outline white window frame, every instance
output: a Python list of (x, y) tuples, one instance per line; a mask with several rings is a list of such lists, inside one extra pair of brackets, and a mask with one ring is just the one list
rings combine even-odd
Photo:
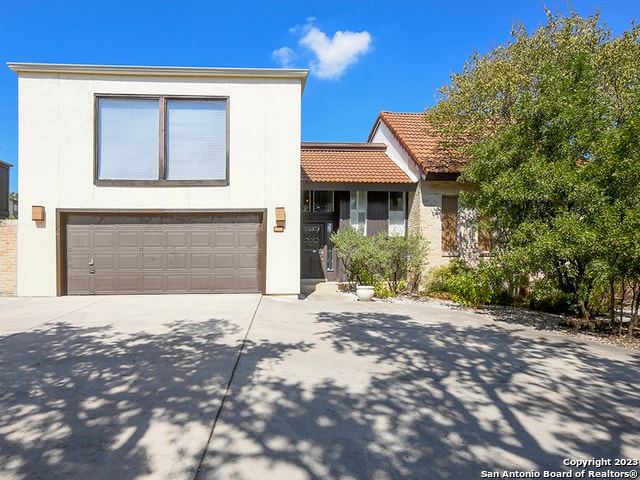
[(361, 231), (365, 236), (367, 233), (367, 191), (350, 191), (350, 225)]
[[(187, 96), (129, 95), (98, 94), (94, 98), (95, 105), (94, 136), (94, 181), (95, 185), (116, 186), (224, 186), (229, 185), (229, 97)], [(107, 178), (111, 175), (102, 175), (103, 169), (101, 163), (101, 139), (102, 129), (100, 113), (102, 100), (123, 100), (157, 102), (158, 106), (157, 147), (151, 153), (156, 158), (155, 163), (157, 174), (153, 177), (147, 172), (137, 177), (133, 175), (129, 178)], [(170, 109), (166, 104), (179, 101), (192, 102), (211, 102), (224, 110), (224, 125), (219, 125), (220, 129), (224, 128), (224, 132), (211, 133), (220, 141), (224, 136), (224, 144), (218, 148), (216, 173), (211, 175), (193, 175), (201, 178), (189, 178), (183, 174), (181, 179), (171, 179), (168, 164), (170, 152), (168, 138), (169, 134), (168, 121)]]
[[(389, 192), (388, 207), (388, 234), (391, 236), (406, 236), (406, 192)], [(392, 210), (391, 195), (397, 193), (401, 194), (401, 198), (402, 210)], [(402, 217), (402, 223), (392, 223), (392, 217), (397, 217)]]

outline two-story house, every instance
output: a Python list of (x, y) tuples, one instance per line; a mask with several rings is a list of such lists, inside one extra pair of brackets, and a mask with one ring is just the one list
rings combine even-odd
[(268, 294), (298, 294), (300, 274), (300, 157), (301, 97), (308, 71), (302, 70), (111, 66), (10, 63), (9, 67), (19, 76), (19, 118), (20, 204), (18, 236), (18, 295), (222, 292), (260, 292)]

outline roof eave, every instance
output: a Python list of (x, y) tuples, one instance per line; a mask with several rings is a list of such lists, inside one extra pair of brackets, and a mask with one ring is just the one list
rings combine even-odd
[(59, 64), (35, 63), (7, 62), (8, 67), (16, 74), (98, 75), (123, 76), (139, 76), (178, 77), (223, 78), (259, 78), (282, 79), (300, 80), (303, 91), (309, 71), (305, 69), (250, 68), (229, 68), (195, 67), (157, 66), (97, 65), (89, 64)]

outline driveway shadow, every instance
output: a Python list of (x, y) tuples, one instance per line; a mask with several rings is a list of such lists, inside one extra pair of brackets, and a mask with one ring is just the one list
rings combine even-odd
[[(85, 327), (61, 322), (14, 336), (0, 343), (0, 466), (2, 479), (59, 479), (82, 478), (100, 479), (161, 478), (193, 478), (219, 408), (245, 333), (238, 325), (221, 318), (212, 318), (205, 321), (177, 320), (166, 325), (162, 333), (121, 333), (111, 326)], [(260, 347), (260, 358), (277, 357), (287, 350), (288, 346), (264, 345)]]
[[(238, 380), (213, 439), (212, 446), (198, 478), (376, 479), (454, 479), (481, 478), (482, 472), (525, 471), (568, 472), (564, 459), (617, 458), (640, 455), (640, 393), (637, 388), (640, 357), (630, 354), (610, 359), (575, 341), (547, 336), (532, 338), (519, 335), (519, 330), (478, 320), (478, 324), (450, 322), (430, 323), (405, 315), (367, 311), (317, 312), (308, 326), (314, 333), (306, 338), (304, 354), (293, 348), (268, 358), (258, 358), (269, 339), (251, 345), (241, 359)], [(626, 471), (628, 467), (606, 467)]]

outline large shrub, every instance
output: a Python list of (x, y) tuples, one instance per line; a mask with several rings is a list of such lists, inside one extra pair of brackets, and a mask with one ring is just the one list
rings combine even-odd
[(426, 293), (450, 299), (458, 303), (469, 306), (475, 306), (492, 302), (497, 295), (491, 283), (488, 269), (474, 269), (459, 260), (452, 260), (448, 266), (439, 267), (431, 271), (427, 283)]
[(420, 236), (412, 234), (406, 237), (394, 236), (388, 236), (384, 231), (372, 237), (366, 237), (361, 231), (349, 226), (332, 234), (331, 238), (337, 255), (343, 265), (347, 279), (351, 283), (375, 286), (378, 296), (394, 296), (405, 288), (414, 289), (418, 286), (427, 251), (427, 242)]

